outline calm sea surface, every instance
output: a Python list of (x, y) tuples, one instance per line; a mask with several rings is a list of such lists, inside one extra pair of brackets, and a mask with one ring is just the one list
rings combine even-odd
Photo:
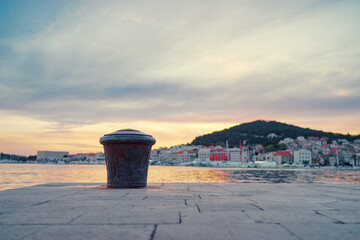
[[(150, 166), (148, 180), (149, 183), (157, 183), (161, 182), (174, 183), (214, 183), (237, 182), (246, 183), (251, 182), (274, 183), (360, 183), (360, 170), (313, 169), (226, 169), (212, 168), (190, 167), (156, 166)], [(105, 165), (61, 165), (39, 164), (0, 164), (0, 191), (8, 189), (18, 188), (40, 184), (49, 183), (106, 183), (106, 169)]]

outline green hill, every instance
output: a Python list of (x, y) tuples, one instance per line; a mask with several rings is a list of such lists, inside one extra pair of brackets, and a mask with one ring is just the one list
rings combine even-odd
[[(307, 136), (322, 137), (326, 137), (330, 140), (341, 139), (346, 139), (350, 141), (360, 138), (360, 136), (346, 135), (309, 129), (274, 121), (268, 121), (258, 120), (256, 121), (237, 125), (230, 128), (196, 137), (191, 143), (193, 145), (201, 145), (205, 146), (216, 145), (224, 145), (227, 140), (230, 146), (238, 146), (242, 140), (247, 140), (247, 144), (264, 144), (262, 145), (275, 144), (280, 140), (287, 137), (294, 138), (294, 139), (299, 136), (309, 137)], [(274, 133), (280, 137), (270, 139), (267, 137), (270, 133)]]

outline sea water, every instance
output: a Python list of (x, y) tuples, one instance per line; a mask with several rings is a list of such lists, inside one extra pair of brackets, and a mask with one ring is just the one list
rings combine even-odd
[[(360, 170), (327, 168), (315, 169), (251, 169), (231, 168), (233, 169), (219, 168), (189, 167), (170, 166), (149, 166), (148, 183), (224, 183), (228, 182), (249, 183), (352, 183), (360, 183)], [(8, 189), (19, 188), (41, 184), (54, 183), (96, 183), (105, 185), (107, 178), (105, 165), (84, 165), (62, 164), (0, 164), (0, 191)]]

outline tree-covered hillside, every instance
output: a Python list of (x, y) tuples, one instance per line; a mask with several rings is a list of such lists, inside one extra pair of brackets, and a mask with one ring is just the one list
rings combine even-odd
[[(339, 139), (346, 139), (352, 141), (360, 137), (360, 135), (356, 136), (349, 135), (337, 134), (304, 128), (274, 121), (268, 121), (258, 120), (253, 122), (245, 123), (226, 129), (201, 136), (196, 137), (191, 144), (196, 145), (210, 146), (211, 145), (224, 145), (227, 140), (230, 146), (238, 146), (242, 140), (247, 140), (248, 144), (261, 144), (265, 145), (277, 143), (280, 140), (287, 137), (294, 138), (300, 136), (309, 137), (307, 136), (322, 137), (326, 137), (330, 140)], [(274, 133), (280, 137), (270, 139), (267, 137), (270, 133)]]

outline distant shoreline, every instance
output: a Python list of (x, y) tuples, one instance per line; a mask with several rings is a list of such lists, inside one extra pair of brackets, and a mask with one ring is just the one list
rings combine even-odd
[[(277, 170), (294, 170), (298, 171), (313, 170), (325, 170), (323, 171), (330, 170), (347, 170), (360, 171), (360, 167), (339, 167), (339, 168), (332, 166), (321, 166), (319, 169), (318, 167), (312, 168), (308, 166), (306, 167), (294, 167), (296, 166), (286, 167), (229, 167), (225, 166), (221, 167), (217, 166), (183, 166), (175, 165), (171, 166), (165, 165), (150, 165), (148, 166), (159, 167), (165, 166), (168, 167), (181, 167), (202, 168), (210, 168), (214, 170), (224, 170), (228, 171), (235, 170), (233, 171), (240, 170), (268, 170), (266, 171), (272, 170), (276, 171)], [(34, 162), (25, 162), (23, 163), (19, 162), (13, 163), (15, 162), (0, 162), (0, 164), (17, 164), (22, 165), (26, 164), (33, 165), (39, 164), (37, 165), (57, 165), (61, 166), (66, 165), (106, 165), (105, 163), (54, 163), (48, 162), (44, 163)]]

